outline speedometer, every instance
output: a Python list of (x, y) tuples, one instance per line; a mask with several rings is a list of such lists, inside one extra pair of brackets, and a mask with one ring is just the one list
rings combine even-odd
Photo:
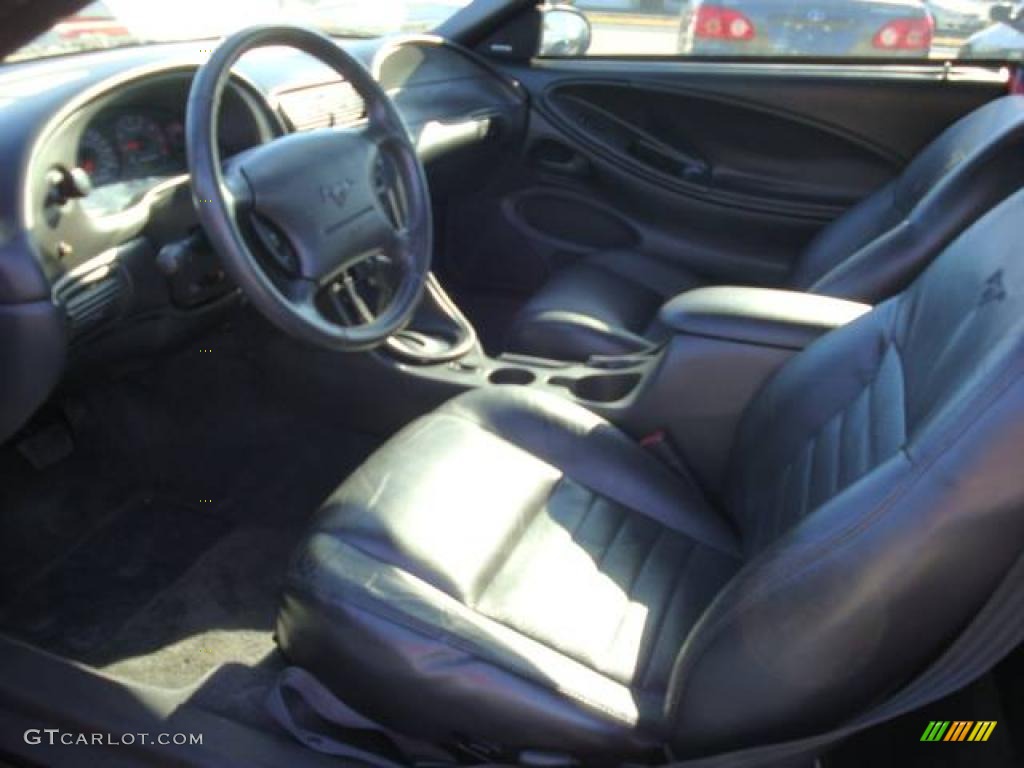
[(155, 119), (144, 114), (129, 113), (124, 115), (117, 120), (114, 127), (116, 140), (125, 164), (133, 177), (142, 177), (161, 174), (167, 170), (171, 157), (167, 139), (159, 123)]
[(113, 146), (101, 132), (93, 128), (86, 131), (83, 136), (80, 144), (78, 156), (78, 165), (88, 174), (93, 185), (98, 187), (115, 182), (120, 178), (121, 172), (120, 160)]

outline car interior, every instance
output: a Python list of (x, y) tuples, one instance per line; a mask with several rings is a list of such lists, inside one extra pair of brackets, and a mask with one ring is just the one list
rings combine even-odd
[[(0, 766), (657, 766), (687, 768), (1024, 765), (1024, 261), (1024, 98), (1019, 69), (1002, 61), (740, 61), (724, 57), (544, 56), (545, 13), (580, 13), (516, 0), (474, 0), (427, 34), (362, 37), (324, 34), (303, 23), (245, 26), (222, 38), (132, 45), (0, 64)], [(13, 51), (86, 3), (20, 0), (0, 9), (0, 51)], [(127, 742), (123, 734), (202, 733), (201, 743)], [(28, 738), (44, 731), (106, 736), (86, 746)], [(936, 723), (952, 723), (964, 743), (925, 744)]]

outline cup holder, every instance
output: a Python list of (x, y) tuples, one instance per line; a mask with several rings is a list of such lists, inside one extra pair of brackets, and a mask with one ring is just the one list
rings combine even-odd
[(596, 374), (577, 379), (566, 377), (554, 377), (549, 380), (552, 385), (565, 387), (579, 399), (600, 403), (610, 403), (623, 399), (633, 391), (641, 381), (642, 376), (639, 372), (615, 374)]
[(534, 383), (536, 379), (536, 374), (529, 370), (518, 368), (500, 368), (491, 372), (488, 378), (489, 382), (493, 384), (505, 384), (525, 386)]

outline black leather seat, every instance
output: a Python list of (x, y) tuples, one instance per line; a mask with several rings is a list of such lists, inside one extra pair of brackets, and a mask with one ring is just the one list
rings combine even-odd
[(1024, 264), (1019, 243), (1024, 191), (976, 223), (904, 292), (793, 357), (754, 398), (735, 439), (726, 498), (711, 501), (614, 427), (575, 404), (526, 389), (502, 386), (461, 396), (404, 429), (344, 483), (323, 507), (289, 569), (277, 626), (281, 650), (365, 714), (402, 732), (447, 744), (463, 741), (577, 754), (630, 755), (667, 743), (683, 756), (781, 740), (833, 726), (887, 695), (936, 656), (981, 605), (1024, 545), (1024, 476), (1019, 467), (1024, 435)]
[[(797, 259), (784, 288), (818, 293), (874, 304), (902, 290), (953, 238), (990, 208), (1021, 187), (1024, 180), (1024, 96), (1008, 96), (985, 105), (950, 127), (912, 161), (902, 174), (825, 228)], [(593, 254), (556, 273), (517, 315), (507, 338), (508, 351), (561, 360), (585, 360), (593, 355), (616, 355), (644, 351), (659, 341), (663, 332), (655, 320), (660, 306), (675, 295), (712, 282), (680, 264), (640, 253), (614, 252)]]

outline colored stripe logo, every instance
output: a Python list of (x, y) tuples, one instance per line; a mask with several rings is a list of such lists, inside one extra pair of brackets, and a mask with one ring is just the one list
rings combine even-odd
[(940, 741), (953, 742), (983, 742), (988, 740), (995, 728), (997, 721), (930, 721), (920, 740), (934, 742)]

